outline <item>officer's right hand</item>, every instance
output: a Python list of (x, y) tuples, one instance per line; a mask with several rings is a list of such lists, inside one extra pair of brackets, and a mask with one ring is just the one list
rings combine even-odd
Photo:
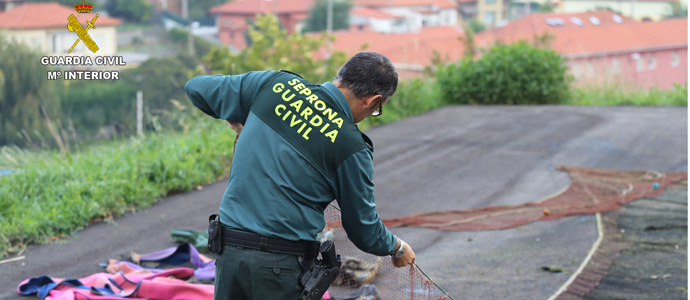
[(399, 258), (392, 258), (392, 264), (396, 267), (401, 268), (399, 267), (404, 267), (412, 264), (415, 260), (415, 254), (411, 247), (406, 243), (404, 241), (400, 240), (400, 242), (404, 244), (405, 249), (403, 253), (403, 256)]

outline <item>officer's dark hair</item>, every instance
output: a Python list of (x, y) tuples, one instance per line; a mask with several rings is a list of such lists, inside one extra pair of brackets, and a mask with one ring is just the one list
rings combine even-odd
[(389, 98), (396, 92), (398, 81), (398, 74), (390, 60), (381, 54), (373, 52), (360, 52), (348, 60), (339, 71), (335, 79), (341, 87), (347, 88), (352, 91), (355, 97), (361, 98), (376, 93), (382, 95), (384, 101)]

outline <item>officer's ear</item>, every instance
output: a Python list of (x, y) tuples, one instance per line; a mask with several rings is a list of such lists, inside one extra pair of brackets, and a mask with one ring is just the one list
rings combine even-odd
[(365, 108), (370, 109), (377, 108), (379, 104), (379, 100), (382, 100), (382, 95), (376, 93), (368, 96), (363, 97), (362, 99), (364, 103)]

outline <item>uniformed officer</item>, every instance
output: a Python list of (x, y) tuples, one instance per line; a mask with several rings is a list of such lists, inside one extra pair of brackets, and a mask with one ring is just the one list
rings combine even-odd
[(407, 244), (393, 235), (383, 224), (375, 210), (373, 175), (373, 143), (354, 125), (371, 115), (380, 115), (383, 107), (397, 89), (398, 77), (395, 68), (385, 56), (371, 52), (363, 52), (355, 55), (341, 68), (335, 80), (321, 85), (313, 84), (296, 74), (284, 71), (259, 71), (238, 75), (195, 76), (185, 86), (188, 95), (195, 106), (212, 117), (226, 120), (241, 137), (237, 142), (228, 184), (220, 205), (220, 219), (223, 229), (223, 249), (217, 257), (215, 299), (297, 299), (302, 291), (298, 281), (301, 270), (299, 259), (325, 226), (324, 209), (335, 199), (340, 207), (343, 227), (351, 241), (361, 250), (378, 256), (391, 255), (393, 264), (398, 268), (414, 263), (415, 254)]

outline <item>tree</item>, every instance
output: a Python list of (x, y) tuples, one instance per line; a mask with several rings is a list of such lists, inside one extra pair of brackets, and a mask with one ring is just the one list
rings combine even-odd
[(687, 18), (688, 16), (688, 9), (687, 5), (685, 5), (679, 2), (668, 2), (668, 3), (670, 7), (670, 13), (666, 14), (663, 18)]
[(556, 7), (550, 4), (550, 3), (546, 3), (538, 6), (537, 12), (555, 12)]
[[(318, 32), (327, 30), (328, 0), (316, 0), (315, 4), (312, 8), (309, 16), (302, 31), (305, 32)], [(349, 11), (352, 5), (348, 0), (329, 0), (333, 1), (332, 30), (349, 29)]]
[(171, 101), (174, 100), (181, 102), (187, 103), (184, 88), (185, 83), (189, 80), (192, 70), (185, 65), (180, 58), (153, 58), (146, 61), (136, 68), (122, 75), (127, 81), (132, 88), (143, 91), (144, 101), (150, 115), (156, 117), (160, 120), (153, 126), (161, 126), (168, 129), (173, 128), (177, 125), (177, 120), (173, 120), (166, 118), (158, 118), (163, 115), (167, 115), (173, 112), (175, 108)]
[(463, 24), (463, 28), (465, 32), (465, 36), (459, 36), (458, 39), (462, 42), (464, 47), (463, 56), (464, 57), (474, 58), (478, 54), (479, 50), (474, 38), (475, 32), (471, 26), (467, 24)]
[(80, 2), (82, 1), (78, 0), (30, 0), (26, 2), (58, 2), (64, 5), (68, 6), (73, 7), (75, 3)]
[(134, 22), (144, 22), (149, 20), (153, 11), (153, 5), (146, 0), (130, 0), (126, 1), (118, 0), (109, 0), (106, 4), (106, 9), (111, 16), (119, 18), (123, 18), (129, 21)]
[[(50, 134), (45, 124), (48, 117), (53, 117), (57, 116), (58, 98), (53, 96), (54, 84), (47, 80), (48, 68), (40, 64), (41, 54), (27, 46), (11, 39), (0, 36), (0, 87), (0, 145), (11, 144), (26, 145), (27, 139), (46, 136)], [(19, 135), (23, 133), (23, 137)]]
[(332, 80), (336, 74), (339, 67), (343, 65), (347, 59), (344, 53), (339, 51), (333, 52), (329, 57), (322, 60), (315, 59), (315, 54), (324, 52), (324, 41), (333, 38), (325, 34), (319, 35), (306, 35), (295, 33), (288, 35), (284, 29), (280, 29), (277, 18), (272, 15), (257, 16), (255, 26), (248, 29), (253, 43), (240, 53), (234, 53), (224, 47), (214, 47), (204, 59), (213, 73), (232, 74), (238, 74), (258, 70), (288, 70), (300, 74), (309, 81), (319, 83)]
[(486, 29), (486, 25), (481, 22), (476, 18), (472, 18), (467, 25), (474, 33), (479, 33), (485, 30)]

